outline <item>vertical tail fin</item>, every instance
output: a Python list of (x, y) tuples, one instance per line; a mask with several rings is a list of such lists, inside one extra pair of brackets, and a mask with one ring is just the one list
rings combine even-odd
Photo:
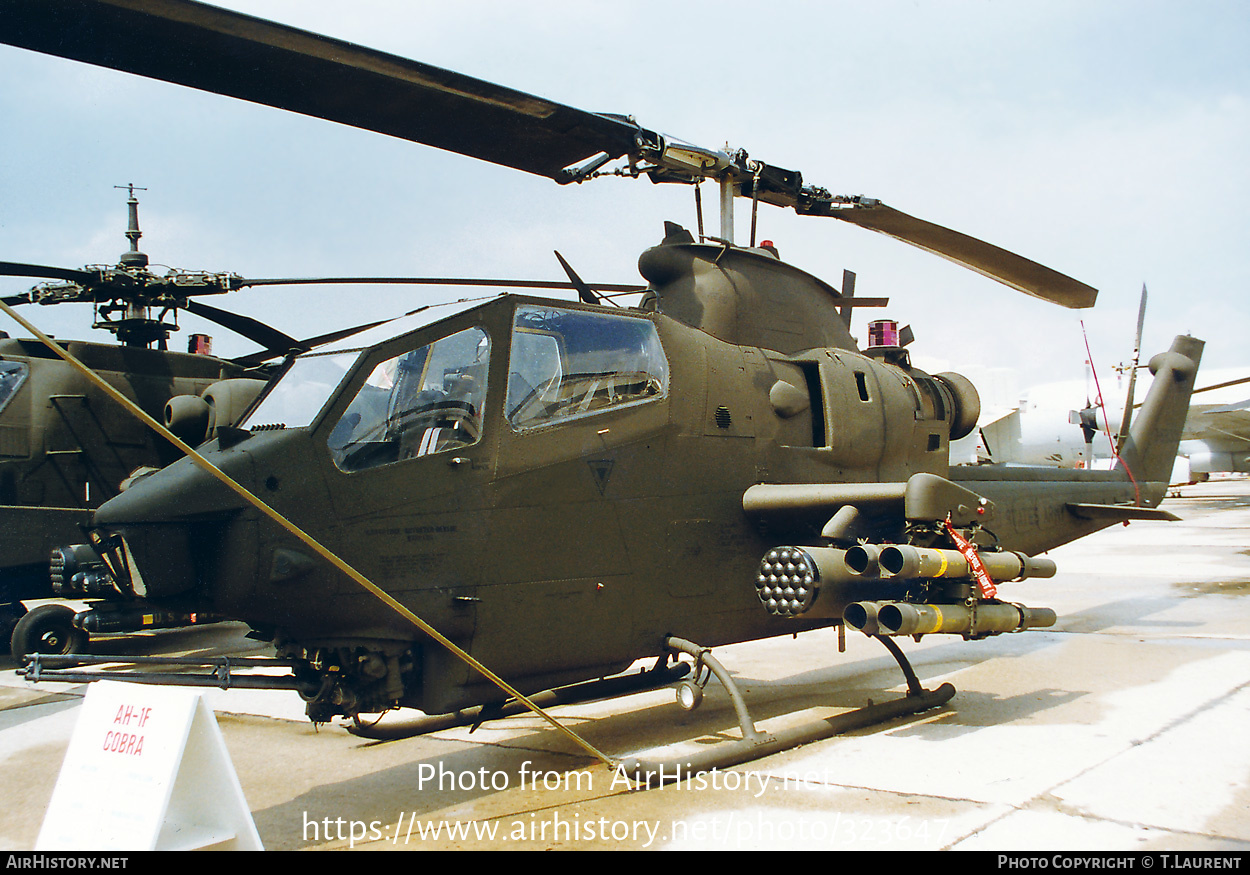
[(1168, 351), (1154, 356), (1148, 364), (1154, 379), (1119, 457), (1137, 482), (1167, 482), (1171, 474), (1205, 342), (1189, 336), (1177, 336)]

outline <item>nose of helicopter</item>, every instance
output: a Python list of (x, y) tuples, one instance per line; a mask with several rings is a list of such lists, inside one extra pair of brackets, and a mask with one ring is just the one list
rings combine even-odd
[[(157, 600), (194, 595), (212, 596), (204, 589), (226, 569), (220, 567), (223, 561), (238, 562), (240, 558), (255, 554), (237, 541), (254, 539), (255, 524), (247, 526), (247, 501), (190, 459), (184, 459), (166, 468), (138, 479), (96, 511), (93, 521), (96, 531), (104, 535), (110, 549), (115, 550), (116, 570), (129, 577), (129, 585), (138, 595)], [(252, 489), (254, 464), (249, 454), (233, 450), (207, 454), (215, 464), (242, 485)]]

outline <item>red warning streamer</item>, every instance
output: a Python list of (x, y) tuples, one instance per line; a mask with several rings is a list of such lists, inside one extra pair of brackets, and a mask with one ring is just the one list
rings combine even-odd
[(997, 588), (985, 568), (973, 544), (957, 532), (948, 516), (945, 522), (945, 526), (957, 549), (967, 562), (978, 582), (982, 598), (997, 598)]

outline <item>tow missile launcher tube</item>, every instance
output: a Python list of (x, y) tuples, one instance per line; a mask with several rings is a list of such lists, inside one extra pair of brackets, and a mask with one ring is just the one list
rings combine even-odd
[[(929, 578), (965, 578), (972, 576), (972, 570), (963, 555), (955, 550), (916, 547), (909, 545), (890, 545), (880, 549), (879, 562), (883, 576), (904, 579)], [(1053, 560), (1012, 552), (980, 552), (979, 557), (991, 579), (1005, 581), (1053, 577), (1057, 571)]]
[(967, 637), (1016, 632), (1053, 626), (1057, 619), (1054, 611), (1048, 608), (1032, 608), (1013, 603), (941, 604), (915, 604), (904, 602), (860, 602), (847, 606), (843, 619), (850, 626), (867, 634), (884, 636), (938, 634), (961, 634)]
[(843, 615), (844, 624), (860, 631), (869, 636), (880, 635), (880, 629), (878, 616), (880, 604), (876, 602), (856, 602), (847, 606)]
[(879, 559), (881, 550), (879, 546), (871, 544), (862, 544), (851, 548), (846, 551), (843, 560), (845, 567), (855, 575), (867, 578), (877, 578), (880, 572)]

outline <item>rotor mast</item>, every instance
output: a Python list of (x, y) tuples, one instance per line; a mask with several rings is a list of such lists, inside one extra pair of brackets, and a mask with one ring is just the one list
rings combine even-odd
[(732, 176), (724, 175), (719, 180), (720, 204), (720, 238), (730, 244), (734, 244), (734, 208), (735, 186)]
[(137, 187), (132, 182), (125, 185), (115, 185), (115, 189), (128, 189), (129, 197), (127, 202), (128, 208), (128, 228), (124, 235), (130, 242), (130, 249), (119, 257), (119, 262), (122, 266), (141, 268), (147, 267), (149, 260), (147, 255), (138, 250), (138, 241), (142, 235), (139, 227), (138, 212), (138, 201), (135, 195), (135, 190), (147, 190), (143, 187)]

